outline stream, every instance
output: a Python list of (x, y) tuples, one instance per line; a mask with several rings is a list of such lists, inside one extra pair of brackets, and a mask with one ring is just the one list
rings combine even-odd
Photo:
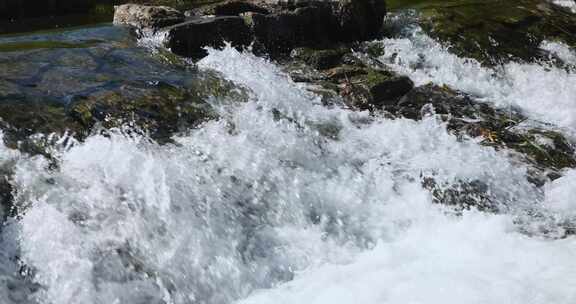
[[(540, 187), (527, 180), (529, 166), (507, 151), (480, 145), (477, 138), (460, 138), (447, 131), (446, 123), (432, 115), (418, 121), (323, 105), (321, 97), (307, 90), (306, 84), (293, 82), (282, 68), (269, 60), (228, 47), (221, 50), (209, 49), (209, 55), (196, 63), (170, 57), (156, 46), (153, 38), (137, 40), (126, 29), (104, 24), (86, 27), (18, 35), (0, 36), (0, 103), (51, 104), (68, 110), (80, 98), (120, 90), (135, 90), (144, 96), (162, 84), (199, 92), (212, 76), (240, 87), (244, 95), (199, 93), (220, 117), (174, 133), (169, 141), (159, 142), (145, 132), (132, 132), (129, 124), (90, 134), (82, 140), (64, 136), (55, 140), (49, 156), (24, 152), (6, 144), (0, 144), (0, 171), (10, 171), (15, 211), (3, 210), (5, 221), (0, 231), (0, 304), (29, 304), (154, 304), (264, 304), (505, 303), (576, 304), (576, 236), (564, 233), (576, 224), (576, 169), (564, 169), (563, 176)], [(455, 55), (416, 27), (402, 37), (381, 39), (387, 51), (378, 60), (422, 86), (430, 82), (453, 87), (500, 108), (521, 109), (535, 123), (560, 132), (573, 140), (576, 136), (576, 71), (543, 63), (511, 63), (490, 69)], [(464, 182), (481, 182), (491, 202), (504, 208), (498, 213), (456, 209), (433, 203), (433, 194), (420, 182), (426, 176), (447, 187)], [(540, 46), (576, 66), (576, 53), (562, 43), (547, 42)]]

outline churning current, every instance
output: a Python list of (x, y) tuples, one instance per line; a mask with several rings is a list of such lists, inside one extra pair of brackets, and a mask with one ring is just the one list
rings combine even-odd
[[(267, 60), (229, 48), (213, 50), (198, 63), (198, 73), (212, 70), (248, 91), (248, 101), (211, 99), (221, 118), (174, 137), (173, 143), (160, 145), (141, 134), (118, 129), (105, 134), (95, 134), (80, 143), (56, 145), (57, 169), (44, 156), (29, 156), (0, 145), (0, 165), (14, 168), (13, 184), (17, 192), (15, 200), (23, 212), (3, 225), (0, 243), (0, 303), (79, 304), (148, 303), (185, 304), (264, 304), (507, 303), (576, 304), (576, 237), (560, 237), (564, 228), (576, 218), (576, 170), (567, 170), (564, 176), (540, 188), (527, 181), (528, 167), (504, 150), (497, 151), (470, 138), (460, 139), (448, 132), (444, 123), (432, 115), (420, 121), (393, 119), (322, 105), (321, 98), (293, 81), (276, 65)], [(521, 108), (537, 121), (552, 122), (570, 136), (576, 131), (576, 74), (563, 69), (513, 63), (491, 71), (471, 61), (455, 57), (418, 30), (408, 37), (382, 41), (397, 54), (379, 60), (418, 83), (446, 84), (502, 107), (509, 105)], [(440, 186), (478, 180), (487, 185), (491, 200), (505, 207), (499, 215), (474, 210), (459, 212), (433, 202), (432, 194), (421, 184), (422, 177), (432, 177)], [(542, 45), (574, 61), (575, 55), (563, 45)]]

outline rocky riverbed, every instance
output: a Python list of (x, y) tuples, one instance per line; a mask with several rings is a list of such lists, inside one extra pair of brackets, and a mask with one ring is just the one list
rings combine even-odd
[[(360, 0), (320, 1), (229, 0), (210, 3), (187, 1), (143, 1), (129, 4), (90, 2), (89, 6), (118, 4), (113, 11), (102, 12), (111, 23), (78, 28), (0, 36), (0, 200), (3, 225), (0, 240), (0, 303), (248, 303), (295, 302), (336, 303), (402, 303), (406, 302), (439, 303), (475, 302), (480, 303), (571, 303), (576, 299), (571, 287), (576, 283), (576, 206), (574, 201), (576, 176), (576, 3), (552, 1), (394, 1)], [(387, 289), (367, 281), (364, 276), (387, 282)], [(14, 4), (0, 1), (0, 9)]]

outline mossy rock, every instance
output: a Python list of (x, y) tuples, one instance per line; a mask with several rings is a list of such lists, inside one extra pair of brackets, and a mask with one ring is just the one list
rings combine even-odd
[(390, 106), (397, 103), (399, 99), (409, 92), (413, 88), (414, 84), (408, 77), (399, 75), (391, 71), (385, 70), (378, 70), (370, 68), (366, 68), (365, 73), (350, 78), (343, 81), (341, 92), (345, 100), (351, 105), (360, 109), (368, 109), (372, 110), (379, 109), (385, 109)]
[(352, 51), (348, 48), (342, 48), (324, 49), (318, 50), (310, 48), (296, 48), (292, 53), (292, 57), (298, 60), (300, 60), (312, 67), (319, 70), (324, 70), (332, 68), (338, 66), (341, 62), (344, 56)]
[(128, 122), (134, 123), (139, 127), (149, 132), (153, 138), (162, 142), (168, 140), (173, 133), (193, 128), (206, 121), (217, 117), (210, 105), (205, 102), (204, 96), (200, 96), (191, 90), (177, 87), (164, 83), (160, 83), (153, 88), (129, 87), (119, 90), (107, 91), (89, 96), (80, 96), (74, 100), (69, 110), (69, 114), (78, 123), (88, 129), (92, 128), (96, 124), (101, 124), (106, 128), (115, 127)]
[(516, 142), (508, 144), (508, 146), (521, 153), (536, 164), (545, 168), (552, 168), (558, 170), (576, 167), (576, 160), (574, 148), (568, 140), (560, 133), (555, 131), (533, 128), (523, 132), (517, 133), (520, 140)]
[(414, 89), (398, 102), (396, 106), (388, 109), (397, 115), (413, 119), (422, 119), (424, 115), (435, 114), (446, 121), (448, 129), (458, 135), (465, 135), (477, 138), (482, 138), (481, 144), (499, 149), (509, 149), (516, 152), (535, 167), (542, 171), (558, 171), (565, 168), (576, 168), (576, 157), (573, 145), (561, 133), (536, 127), (524, 127), (521, 123), (528, 119), (516, 110), (501, 110), (487, 103), (475, 101), (465, 94), (453, 90), (447, 87), (441, 87), (430, 84)]
[(49, 148), (52, 143), (49, 139), (53, 134), (57, 138), (67, 134), (81, 141), (94, 131), (94, 127), (113, 128), (127, 124), (131, 124), (149, 134), (151, 138), (161, 143), (169, 142), (172, 135), (194, 128), (207, 121), (219, 118), (213, 107), (207, 100), (215, 102), (240, 102), (248, 99), (246, 92), (218, 76), (207, 72), (191, 87), (184, 87), (166, 83), (125, 85), (115, 89), (97, 91), (87, 96), (75, 96), (68, 105), (63, 104), (60, 100), (43, 98), (37, 100), (29, 96), (10, 94), (12, 95), (0, 96), (0, 127), (3, 131), (5, 144), (26, 153), (50, 156)]
[(407, 1), (398, 0), (389, 2), (389, 6), (397, 10), (411, 8), (417, 9), (422, 15), (422, 26), (430, 35), (449, 45), (451, 50), (458, 55), (475, 59), (488, 66), (504, 63), (511, 60), (528, 62), (547, 58), (547, 54), (538, 48), (542, 41), (546, 40), (563, 42), (571, 47), (576, 47), (576, 15), (567, 9), (554, 5), (548, 1), (534, 0), (511, 0), (507, 1), (495, 0), (480, 1), (474, 0), (444, 1)]
[(362, 47), (362, 51), (363, 51), (368, 55), (374, 58), (377, 58), (384, 55), (385, 51), (383, 43), (378, 41), (371, 41), (373, 42), (368, 42), (363, 45)]

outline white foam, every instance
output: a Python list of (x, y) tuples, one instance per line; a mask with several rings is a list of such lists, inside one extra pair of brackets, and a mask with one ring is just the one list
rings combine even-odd
[(559, 58), (565, 62), (571, 64), (576, 64), (576, 53), (570, 47), (563, 43), (559, 42), (547, 41), (543, 41), (539, 48), (549, 51), (554, 54)]
[(544, 121), (569, 130), (573, 135), (576, 131), (576, 74), (561, 69), (532, 64), (509, 63), (496, 69), (482, 67), (476, 60), (460, 58), (452, 54), (444, 47), (418, 30), (409, 38), (393, 39), (384, 39), (386, 54), (381, 57), (382, 62), (387, 63), (398, 72), (408, 75), (419, 85), (431, 82), (441, 85), (445, 84), (493, 103), (500, 107), (518, 107), (525, 111), (531, 118)]
[(343, 266), (331, 265), (303, 273), (298, 279), (270, 291), (260, 291), (240, 304), (263, 304), (268, 303), (291, 304), (301, 303), (322, 304), (346, 304), (361, 303), (365, 304), (410, 303), (444, 304), (469, 303), (480, 304), (503, 303), (517, 304), (530, 303), (538, 304), (569, 303), (576, 301), (576, 294), (570, 286), (576, 285), (576, 264), (573, 260), (576, 250), (575, 239), (569, 239), (552, 242), (530, 238), (509, 232), (510, 222), (506, 217), (471, 213), (459, 218), (434, 217), (413, 227), (396, 242), (382, 243), (375, 249), (360, 256), (354, 264)]
[(552, 4), (553, 3), (560, 6), (565, 7), (569, 9), (574, 13), (576, 13), (576, 2), (573, 0), (552, 0)]
[[(172, 303), (230, 303), (249, 296), (256, 289), (271, 289), (248, 298), (245, 303), (352, 303), (430, 303), (493, 302), (525, 303), (530, 295), (533, 303), (571, 303), (575, 276), (574, 237), (563, 240), (542, 240), (521, 235), (513, 222), (515, 211), (544, 200), (542, 191), (526, 181), (526, 167), (513, 162), (504, 153), (449, 135), (444, 125), (432, 116), (421, 121), (374, 119), (367, 114), (320, 106), (319, 98), (294, 83), (274, 65), (262, 59), (227, 48), (222, 51), (210, 50), (210, 55), (199, 63), (200, 69), (212, 69), (251, 91), (250, 102), (223, 105), (221, 120), (210, 122), (186, 136), (175, 137), (177, 144), (160, 146), (141, 137), (130, 137), (119, 131), (108, 136), (97, 135), (61, 152), (61, 167), (51, 171), (42, 157), (20, 159), (14, 181), (19, 190), (17, 204), (27, 207), (20, 221), (11, 225), (19, 240), (23, 261), (36, 271), (35, 281), (43, 285), (35, 297), (44, 304)], [(487, 185), (491, 199), (511, 212), (497, 217), (473, 211), (459, 219), (449, 210), (433, 204), (431, 194), (421, 186), (421, 176), (433, 177), (439, 185), (478, 180)], [(329, 130), (338, 140), (321, 135)]]
[(573, 169), (566, 172), (565, 175), (547, 186), (546, 193), (546, 205), (551, 209), (562, 213), (566, 215), (576, 216), (576, 170)]

